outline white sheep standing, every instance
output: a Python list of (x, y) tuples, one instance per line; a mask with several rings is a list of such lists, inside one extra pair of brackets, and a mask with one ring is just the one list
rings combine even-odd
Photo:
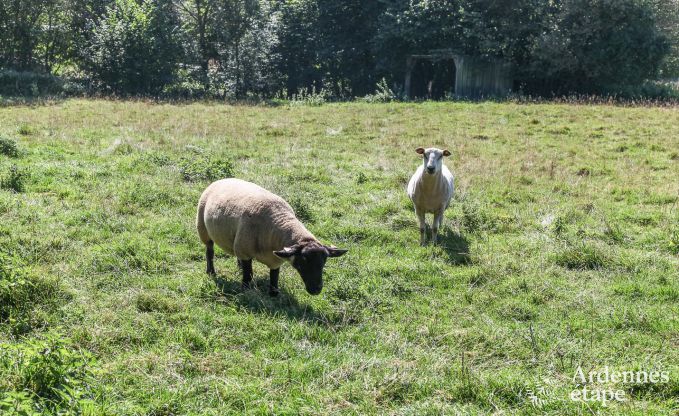
[(425, 214), (434, 213), (434, 219), (432, 225), (432, 240), (435, 244), (437, 238), (437, 234), (443, 220), (444, 212), (449, 205), (454, 193), (454, 177), (447, 167), (443, 163), (443, 157), (452, 154), (447, 150), (443, 150), (436, 148), (425, 148), (419, 147), (414, 151), (423, 156), (423, 163), (418, 168), (409, 181), (407, 189), (407, 194), (414, 204), (415, 212), (419, 220), (420, 236), (420, 245), (426, 245), (426, 223)]
[(319, 294), (323, 286), (322, 276), (323, 268), (328, 257), (339, 257), (348, 251), (321, 244), (296, 217), (290, 205), (280, 197), (255, 184), (240, 179), (223, 179), (210, 184), (202, 194), (198, 204), (196, 224), (200, 239), (206, 246), (207, 273), (214, 276), (214, 243), (226, 252), (236, 257), (243, 274), (242, 284), (244, 289), (250, 288), (252, 278), (252, 260), (254, 259), (268, 266), (270, 270), (270, 296), (277, 296), (279, 292), (278, 285), (280, 266), (287, 261), (300, 273), (307, 292), (313, 295)]

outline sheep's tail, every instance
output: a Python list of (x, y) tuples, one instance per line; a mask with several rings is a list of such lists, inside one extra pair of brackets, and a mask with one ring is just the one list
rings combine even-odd
[(206, 201), (203, 197), (199, 202), (197, 210), (196, 225), (197, 231), (200, 238), (203, 243), (206, 244), (211, 240), (208, 234), (207, 228), (206, 228), (204, 220), (204, 213)]

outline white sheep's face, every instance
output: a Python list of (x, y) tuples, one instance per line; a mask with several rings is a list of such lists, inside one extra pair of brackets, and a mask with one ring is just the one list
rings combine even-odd
[(443, 160), (443, 156), (449, 156), (452, 154), (447, 150), (443, 150), (436, 148), (429, 148), (425, 149), (420, 147), (416, 149), (416, 153), (417, 153), (423, 156), (424, 170), (425, 174), (435, 175), (442, 171)]

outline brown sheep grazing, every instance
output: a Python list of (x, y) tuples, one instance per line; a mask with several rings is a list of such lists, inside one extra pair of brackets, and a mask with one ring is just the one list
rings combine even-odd
[(323, 285), (322, 274), (327, 257), (339, 257), (348, 251), (324, 245), (315, 238), (296, 217), (290, 205), (280, 197), (259, 186), (249, 182), (237, 179), (224, 179), (215, 182), (208, 186), (201, 196), (198, 206), (196, 224), (200, 239), (206, 246), (207, 273), (214, 276), (214, 244), (237, 258), (243, 274), (242, 286), (246, 289), (251, 286), (252, 276), (252, 260), (254, 259), (268, 266), (270, 270), (270, 296), (277, 296), (279, 292), (278, 283), (280, 266), (287, 261), (299, 272), (308, 293), (316, 295), (321, 292)]

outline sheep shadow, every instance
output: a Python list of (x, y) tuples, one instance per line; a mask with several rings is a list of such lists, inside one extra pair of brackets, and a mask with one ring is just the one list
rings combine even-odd
[(448, 262), (454, 265), (467, 265), (471, 263), (468, 240), (463, 235), (453, 231), (449, 228), (445, 228), (443, 233), (440, 232), (437, 244), (444, 250), (448, 258)]
[(268, 296), (269, 278), (254, 276), (251, 289), (243, 290), (241, 286), (241, 280), (222, 276), (211, 277), (218, 291), (218, 297), (234, 303), (245, 310), (258, 314), (283, 317), (289, 320), (325, 325), (332, 324), (333, 319), (325, 314), (317, 311), (311, 306), (300, 304), (294, 295), (284, 287), (279, 288), (280, 292), (277, 297)]

